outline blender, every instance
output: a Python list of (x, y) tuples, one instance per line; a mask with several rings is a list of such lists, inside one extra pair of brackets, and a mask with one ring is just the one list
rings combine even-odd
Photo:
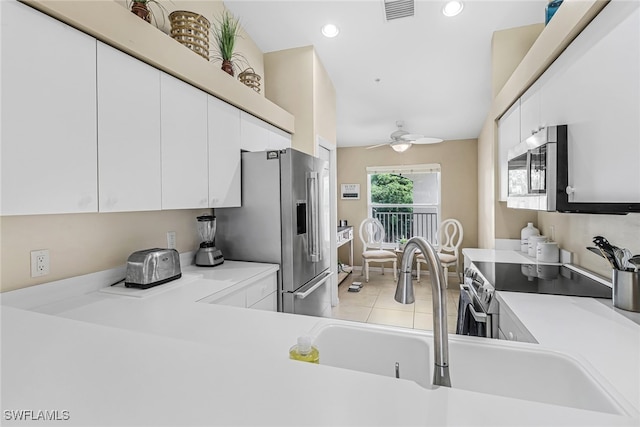
[(198, 266), (212, 267), (223, 263), (224, 259), (220, 250), (215, 247), (214, 241), (216, 230), (216, 217), (212, 215), (203, 215), (197, 217), (197, 229), (202, 241), (196, 254), (195, 263)]

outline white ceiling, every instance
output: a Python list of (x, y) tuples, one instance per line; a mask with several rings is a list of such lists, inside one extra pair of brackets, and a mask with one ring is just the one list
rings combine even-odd
[[(225, 0), (225, 4), (239, 19), (247, 32), (262, 51), (268, 52), (309, 45), (314, 46), (335, 87), (337, 98), (337, 146), (363, 146), (387, 142), (397, 120), (403, 120), (407, 131), (448, 140), (477, 138), (488, 112), (491, 96), (491, 39), (493, 31), (543, 22), (547, 0), (510, 0), (496, 1), (466, 0), (464, 9), (460, 15), (449, 19), (441, 13), (445, 0), (415, 0), (415, 16), (385, 22), (383, 0), (325, 1), (298, 0), (282, 1)], [(328, 39), (321, 35), (321, 26), (329, 22), (337, 24), (341, 32), (335, 39)]]

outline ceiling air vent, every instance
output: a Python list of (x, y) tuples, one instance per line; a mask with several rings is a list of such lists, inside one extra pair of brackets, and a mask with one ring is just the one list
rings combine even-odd
[(385, 16), (387, 21), (400, 18), (409, 17), (414, 15), (414, 0), (384, 0)]

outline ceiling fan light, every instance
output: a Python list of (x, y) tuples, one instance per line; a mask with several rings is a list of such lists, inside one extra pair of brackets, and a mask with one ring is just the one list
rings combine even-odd
[(464, 6), (462, 2), (463, 1), (459, 1), (453, 0), (452, 1), (448, 1), (443, 8), (442, 11), (443, 14), (448, 17), (452, 17), (458, 15), (462, 11)]
[(399, 153), (403, 153), (411, 147), (412, 143), (408, 141), (395, 141), (390, 144), (390, 145), (393, 150)]

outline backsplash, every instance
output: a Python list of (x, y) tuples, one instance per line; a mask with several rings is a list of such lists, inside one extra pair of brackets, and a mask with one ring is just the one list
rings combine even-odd
[(574, 259), (573, 263), (595, 272), (611, 280), (611, 269), (607, 261), (588, 251), (586, 246), (594, 246), (592, 240), (594, 236), (599, 235), (604, 236), (613, 245), (630, 249), (633, 254), (640, 254), (640, 214), (636, 213), (625, 215), (605, 215), (571, 214), (552, 212), (539, 212), (537, 226), (542, 234), (555, 239), (561, 247), (574, 253)]
[[(0, 258), (1, 270), (0, 291), (3, 292), (104, 270), (124, 265), (129, 255), (136, 250), (157, 247), (166, 248), (167, 244), (166, 232), (176, 231), (176, 249), (181, 253), (195, 250), (198, 246), (199, 240), (196, 229), (196, 217), (209, 209), (139, 212), (51, 215), (7, 216), (0, 217), (0, 232), (2, 236)], [(50, 274), (35, 278), (30, 277), (30, 250), (50, 249)]]

